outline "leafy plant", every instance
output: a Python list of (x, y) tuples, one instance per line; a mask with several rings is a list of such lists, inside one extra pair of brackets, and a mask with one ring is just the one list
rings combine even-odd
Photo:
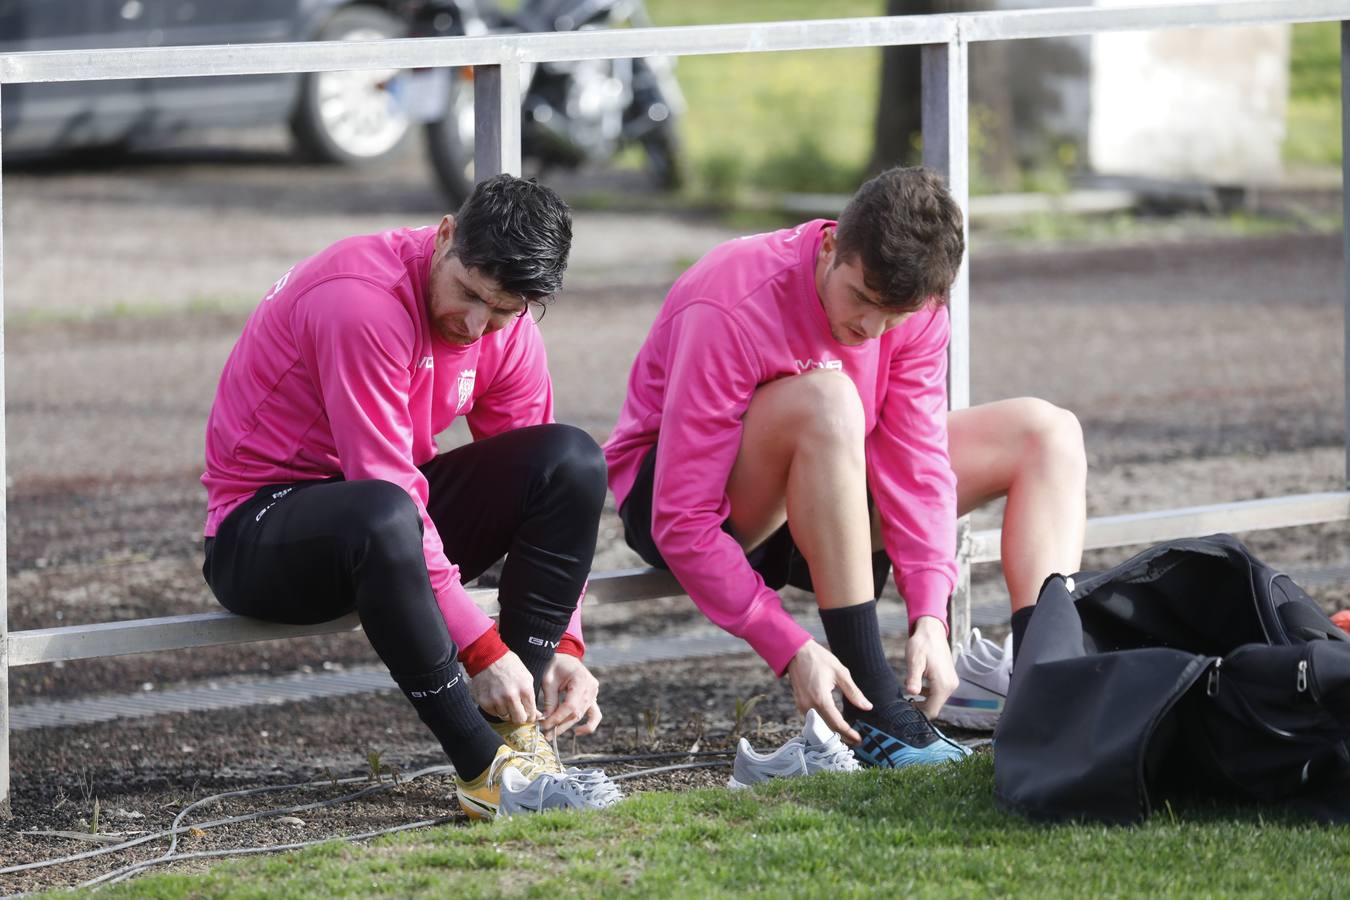
[(699, 752), (706, 729), (706, 723), (704, 714), (701, 710), (693, 713), (691, 725), (692, 724), (694, 731), (694, 739), (688, 751), (691, 754)]
[(392, 782), (396, 785), (401, 784), (401, 772), (396, 768), (383, 764), (382, 755), (379, 751), (372, 750), (367, 753), (367, 760), (369, 767), (368, 779), (377, 783), (382, 783), (385, 775), (389, 776)]
[(641, 710), (644, 745), (650, 749), (654, 747), (659, 736), (659, 731), (661, 716), (659, 707), (648, 707)]
[(737, 738), (746, 734), (746, 727), (749, 722), (749, 718), (758, 704), (766, 698), (766, 694), (757, 694), (747, 698), (737, 698), (735, 702), (732, 733), (731, 738)]

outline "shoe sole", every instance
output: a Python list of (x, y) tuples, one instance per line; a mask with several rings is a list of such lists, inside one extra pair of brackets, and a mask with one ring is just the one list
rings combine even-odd
[(947, 701), (937, 718), (946, 724), (970, 730), (994, 731), (1005, 705), (1006, 698), (975, 683), (967, 681), (962, 685), (972, 696), (953, 695)]
[(882, 758), (874, 759), (862, 756), (857, 757), (864, 767), (871, 768), (894, 770), (900, 770), (917, 766), (934, 766), (957, 763), (961, 762), (965, 758), (964, 754), (953, 753), (939, 756), (911, 756), (907, 758), (896, 759), (892, 758)]
[(995, 730), (1000, 717), (1000, 712), (992, 712), (961, 709), (953, 710), (945, 708), (938, 718), (942, 722), (950, 726), (967, 730), (991, 732)]
[(498, 815), (498, 808), (481, 802), (462, 794), (456, 794), (462, 809), (469, 818), (475, 820), (494, 820)]
[(789, 775), (771, 776), (752, 783), (743, 783), (736, 779), (734, 775), (729, 778), (726, 786), (733, 790), (744, 790), (750, 788), (755, 784), (759, 784), (768, 781), (774, 781), (783, 780), (789, 778), (808, 777), (821, 771), (836, 771), (823, 769), (816, 772), (796, 773)]

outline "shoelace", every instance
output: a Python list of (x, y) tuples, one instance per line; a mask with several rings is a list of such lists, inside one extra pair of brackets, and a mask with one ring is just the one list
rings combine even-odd
[(902, 700), (888, 708), (884, 713), (886, 721), (893, 724), (899, 732), (897, 736), (907, 743), (917, 745), (922, 741), (925, 745), (938, 736), (937, 732), (924, 714), (907, 701)]
[(562, 776), (554, 776), (559, 787), (573, 798), (575, 804), (584, 808), (604, 808), (612, 805), (623, 799), (622, 791), (600, 770), (567, 769)]
[(861, 765), (848, 747), (836, 735), (820, 748), (807, 748), (805, 755), (821, 769), (831, 771), (855, 771), (861, 769)]
[(538, 764), (547, 770), (551, 769), (554, 774), (563, 770), (556, 742), (556, 735), (552, 742), (544, 738), (540, 729), (536, 727), (526, 726), (521, 726), (515, 730), (514, 734), (518, 735), (523, 732), (529, 736), (527, 741), (519, 741), (526, 746), (514, 752), (527, 754), (537, 758)]
[(543, 765), (552, 766), (559, 770), (563, 769), (557, 749), (556, 738), (552, 743), (544, 738), (540, 729), (536, 727), (530, 729), (531, 741), (528, 752), (538, 757)]
[(548, 766), (547, 762), (536, 753), (527, 751), (510, 751), (496, 758), (496, 770), (489, 775), (489, 783), (499, 779), (501, 770), (509, 765), (522, 774), (528, 781), (532, 781), (542, 774), (556, 774), (547, 772)]

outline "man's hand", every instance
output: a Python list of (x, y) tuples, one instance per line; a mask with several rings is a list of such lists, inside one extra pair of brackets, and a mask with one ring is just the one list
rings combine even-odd
[(544, 717), (540, 724), (541, 732), (550, 740), (565, 732), (584, 717), (585, 721), (577, 729), (576, 734), (585, 735), (593, 733), (602, 720), (602, 714), (597, 702), (598, 682), (578, 657), (559, 653), (554, 658), (542, 680), (543, 711)]
[[(931, 719), (936, 717), (958, 684), (945, 627), (941, 621), (931, 616), (920, 616), (906, 645), (907, 672), (904, 687), (905, 694), (912, 696), (923, 694), (926, 699), (920, 710)], [(925, 692), (923, 682), (926, 676), (928, 685)]]
[(535, 722), (538, 718), (533, 680), (529, 672), (515, 653), (509, 652), (473, 677), (470, 684), (471, 695), (480, 708), (491, 714), (515, 723)]
[(873, 706), (854, 683), (846, 667), (828, 650), (814, 640), (810, 640), (795, 654), (788, 667), (787, 672), (798, 711), (802, 713), (814, 708), (830, 728), (838, 733), (850, 744), (858, 744), (861, 739), (845, 720), (831, 693), (837, 687), (848, 702), (862, 710), (870, 710)]

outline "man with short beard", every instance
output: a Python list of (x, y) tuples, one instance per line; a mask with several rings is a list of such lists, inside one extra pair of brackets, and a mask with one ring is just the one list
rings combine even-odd
[[(552, 389), (542, 340), (530, 310), (560, 289), (571, 242), (571, 213), (553, 190), (506, 174), (481, 183), (459, 211), (433, 227), (402, 229), (343, 240), (291, 268), (263, 298), (225, 364), (207, 428), (205, 485), (208, 492), (204, 577), (223, 606), (235, 613), (287, 624), (323, 622), (356, 610), (369, 641), (457, 769), (457, 797), (471, 818), (494, 817), (509, 793), (515, 808), (609, 804), (619, 793), (602, 775), (565, 770), (545, 740), (579, 722), (578, 733), (591, 733), (600, 722), (596, 680), (583, 664), (578, 605), (591, 564), (605, 489), (605, 462), (595, 442), (579, 429), (554, 423)], [(478, 608), (463, 587), (503, 556), (497, 625)], [(474, 442), (438, 455), (434, 437), (465, 416)]]

